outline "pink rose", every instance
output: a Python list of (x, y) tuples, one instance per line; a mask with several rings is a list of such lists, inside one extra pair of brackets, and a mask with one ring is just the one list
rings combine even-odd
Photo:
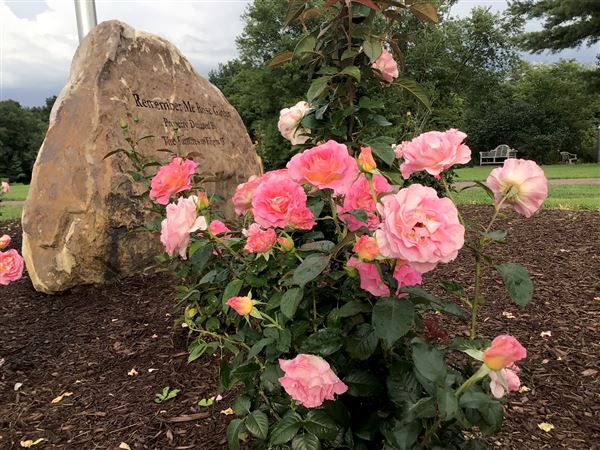
[[(344, 198), (342, 206), (338, 208), (340, 219), (347, 223), (350, 231), (356, 231), (365, 226), (370, 230), (375, 230), (380, 222), (376, 212), (376, 204), (373, 198), (369, 184), (365, 175), (361, 174), (355, 182), (351, 186)], [(384, 176), (378, 175), (373, 175), (373, 183), (376, 196), (385, 193), (392, 192), (392, 188)], [(358, 209), (362, 209), (367, 213), (368, 223), (363, 222), (348, 212)]]
[(468, 146), (462, 144), (467, 135), (459, 130), (451, 129), (445, 132), (433, 131), (424, 133), (407, 143), (403, 143), (399, 151), (397, 149), (396, 154), (401, 154), (404, 160), (400, 168), (402, 175), (405, 179), (415, 172), (424, 171), (439, 178), (441, 173), (456, 164), (464, 164), (471, 160), (471, 151)]
[(216, 236), (220, 234), (231, 232), (231, 231), (222, 221), (218, 220), (213, 220), (210, 224), (208, 228), (208, 230), (212, 235)]
[(410, 142), (408, 141), (404, 141), (401, 143), (396, 145), (392, 145), (392, 148), (394, 152), (397, 159), (402, 159), (403, 157), (403, 152), (404, 146), (408, 144)]
[(256, 222), (265, 227), (278, 227), (283, 228), (287, 226), (303, 229), (311, 229), (315, 223), (313, 214), (307, 206), (307, 197), (305, 192), (301, 185), (285, 176), (279, 175), (265, 176), (264, 179), (260, 184), (256, 190), (252, 202), (252, 211)]
[(11, 239), (9, 235), (5, 234), (4, 235), (0, 237), (0, 250), (2, 250), (10, 245), (11, 241)]
[(384, 48), (383, 48), (381, 54), (377, 60), (373, 63), (371, 67), (379, 72), (379, 76), (384, 82), (388, 83), (392, 83), (394, 79), (398, 77), (399, 73), (398, 66), (391, 53)]
[(190, 233), (199, 230), (207, 230), (207, 223), (205, 217), (197, 215), (197, 204), (198, 200), (196, 196), (191, 196), (187, 198), (179, 198), (177, 204), (173, 203), (168, 204), (166, 210), (166, 217), (161, 224), (161, 234), (160, 238), (168, 254), (172, 257), (176, 253), (178, 253), (185, 260), (187, 248), (190, 242)]
[(207, 192), (202, 192), (198, 193), (198, 209), (207, 209), (210, 207), (211, 203), (206, 193)]
[(257, 187), (261, 184), (261, 177), (255, 176), (251, 176), (247, 182), (239, 184), (236, 189), (236, 191), (232, 199), (232, 201), (235, 207), (235, 213), (239, 215), (243, 215), (251, 209), (252, 205), (252, 200)]
[(11, 188), (8, 182), (4, 181), (2, 181), (1, 184), (1, 189), (3, 193), (9, 193)]
[(308, 134), (310, 130), (299, 128), (299, 126), (306, 112), (310, 109), (310, 105), (306, 101), (301, 101), (289, 108), (285, 108), (280, 111), (280, 115), (278, 123), (278, 128), (282, 136), (294, 145), (304, 144), (309, 138)]
[(294, 249), (295, 246), (293, 240), (289, 237), (282, 236), (282, 237), (277, 238), (277, 242), (283, 252), (288, 252)]
[(377, 169), (377, 166), (372, 154), (372, 150), (371, 147), (362, 147), (360, 154), (358, 158), (358, 165), (360, 169), (364, 172), (369, 173)]
[(459, 249), (463, 246), (465, 230), (459, 221), (457, 208), (449, 198), (438, 198), (435, 189), (417, 184), (412, 184), (407, 188), (401, 189), (396, 195), (388, 195), (382, 198), (378, 208), (383, 220), (375, 234), (382, 256), (401, 259), (407, 262), (422, 273), (434, 268), (437, 263), (442, 262), (446, 263), (456, 258)]
[(247, 296), (242, 297), (238, 296), (239, 297), (233, 297), (229, 299), (226, 303), (236, 311), (240, 315), (245, 316), (249, 315), (253, 308), (253, 304), (251, 298)]
[(191, 160), (186, 160), (176, 156), (168, 165), (160, 167), (157, 173), (151, 181), (151, 185), (150, 198), (159, 204), (163, 205), (167, 205), (171, 196), (178, 193), (192, 188), (191, 180), (197, 168), (197, 164)]
[(512, 365), (516, 362), (527, 357), (527, 351), (513, 336), (507, 335), (500, 335), (493, 340), (491, 346), (483, 352), (483, 359), (485, 363), (491, 370), (496, 371), (506, 368)]
[(24, 265), (23, 259), (15, 249), (12, 249), (5, 252), (0, 251), (0, 285), (7, 285), (18, 280), (22, 277)]
[(386, 297), (390, 295), (390, 289), (382, 280), (376, 265), (374, 263), (360, 262), (356, 257), (351, 257), (347, 264), (347, 267), (356, 268), (360, 277), (360, 288), (375, 296), (382, 297)]
[(375, 260), (380, 253), (379, 248), (377, 242), (375, 238), (367, 235), (362, 235), (357, 241), (352, 250), (357, 253), (359, 257), (362, 261), (369, 262)]
[(298, 401), (307, 408), (313, 408), (321, 406), (325, 400), (334, 400), (334, 394), (342, 394), (346, 392), (348, 388), (336, 375), (331, 369), (329, 364), (322, 358), (317, 356), (305, 354), (300, 354), (291, 360), (278, 359), (280, 367), (286, 374), (278, 380), (285, 390), (293, 399)]
[(510, 158), (506, 160), (501, 168), (493, 169), (487, 179), (487, 184), (494, 193), (495, 201), (497, 205), (506, 196), (502, 206), (512, 206), (516, 212), (523, 215), (528, 218), (532, 216), (540, 207), (548, 194), (547, 180), (542, 169), (533, 161)]
[(520, 370), (515, 364), (510, 367), (499, 370), (501, 376), (505, 382), (505, 386), (500, 379), (498, 372), (494, 371), (490, 372), (490, 386), (492, 394), (497, 398), (502, 398), (506, 393), (519, 391), (520, 385), (520, 380), (517, 374)]
[(259, 224), (253, 222), (247, 230), (243, 230), (242, 232), (247, 238), (247, 242), (244, 248), (247, 251), (253, 253), (267, 253), (275, 245), (277, 238), (275, 231), (271, 228), (266, 230), (262, 230)]
[(287, 165), (289, 172), (289, 176), (294, 180), (301, 183), (307, 183), (320, 189), (332, 189), (338, 194), (343, 194), (357, 177), (359, 172), (356, 160), (349, 155), (346, 145), (337, 143), (336, 141), (330, 140), (325, 143), (304, 151), (304, 152), (294, 155)]
[[(399, 295), (399, 291), (402, 287), (409, 286), (414, 286), (422, 284), (422, 276), (420, 272), (414, 268), (409, 265), (403, 264), (398, 263), (395, 268), (393, 276), (398, 283), (398, 290), (397, 295)], [(405, 296), (405, 294), (401, 296)]]

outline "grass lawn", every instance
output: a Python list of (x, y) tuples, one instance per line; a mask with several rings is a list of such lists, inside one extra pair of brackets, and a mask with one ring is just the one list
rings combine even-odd
[[(590, 178), (600, 178), (600, 164), (595, 163), (589, 164), (570, 164), (546, 165), (542, 167), (548, 179), (567, 179)], [(478, 166), (474, 167), (467, 167), (456, 170), (457, 176), (456, 181), (484, 181), (492, 170), (497, 166)]]
[[(549, 188), (549, 195), (543, 205), (544, 208), (579, 209), (594, 210), (600, 210), (600, 185), (551, 185)], [(458, 204), (490, 204), (490, 199), (481, 188), (471, 188), (454, 195)]]
[(26, 199), (29, 187), (29, 185), (20, 184), (11, 184), (11, 188), (10, 192), (4, 195), (3, 200), (19, 200), (23, 201)]
[(0, 204), (0, 221), (18, 218), (22, 217), (21, 216), (23, 206), (19, 205), (12, 205)]

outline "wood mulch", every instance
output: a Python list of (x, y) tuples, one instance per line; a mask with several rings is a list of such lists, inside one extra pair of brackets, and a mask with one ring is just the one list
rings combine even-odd
[[(187, 332), (173, 325), (173, 282), (165, 275), (136, 276), (111, 285), (80, 287), (52, 297), (34, 292), (28, 277), (0, 289), (0, 449), (22, 448), (19, 441), (45, 438), (35, 449), (116, 449), (123, 441), (133, 449), (226, 449), (225, 429), (231, 417), (220, 413), (230, 406), (231, 394), (211, 408), (197, 407), (198, 400), (216, 395), (217, 358), (206, 357), (187, 365)], [(596, 212), (545, 210), (528, 220), (511, 213), (499, 223), (509, 229), (510, 246), (496, 246), (493, 256), (502, 261), (520, 262), (529, 269), (536, 285), (534, 301), (524, 310), (506, 300), (503, 287), (496, 277), (487, 276), (483, 290), (489, 301), (481, 313), (481, 333), (489, 339), (500, 333), (514, 334), (527, 348), (530, 356), (521, 365), (521, 379), (530, 391), (510, 395), (503, 432), (488, 440), (491, 448), (527, 450), (544, 449), (600, 449), (600, 241), (600, 214)], [(469, 280), (472, 272), (471, 257), (462, 254), (456, 262), (439, 268), (428, 278), (428, 288), (443, 279)], [(489, 208), (471, 206), (462, 208), (467, 217), (482, 223), (489, 217)], [(165, 386), (182, 390), (179, 396), (160, 405), (152, 400)], [(16, 221), (0, 222), (0, 234), (9, 233), (19, 247), (20, 226)], [(546, 422), (555, 426), (551, 432), (542, 431), (537, 425)], [(456, 329), (442, 321), (438, 324), (454, 334)], [(57, 403), (50, 402), (65, 392), (73, 392)]]

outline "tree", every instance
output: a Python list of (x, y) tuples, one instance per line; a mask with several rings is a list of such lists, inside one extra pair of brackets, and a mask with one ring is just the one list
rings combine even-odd
[(523, 34), (520, 39), (521, 45), (526, 49), (538, 53), (548, 49), (555, 52), (568, 48), (579, 47), (585, 43), (590, 46), (600, 41), (600, 1), (596, 0), (516, 0), (509, 6), (512, 16), (544, 21), (542, 30)]

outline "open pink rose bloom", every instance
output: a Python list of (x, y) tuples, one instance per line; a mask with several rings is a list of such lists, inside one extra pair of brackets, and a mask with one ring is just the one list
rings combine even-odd
[(527, 350), (521, 345), (517, 339), (509, 335), (498, 335), (492, 342), (491, 346), (483, 352), (483, 359), (485, 363), (491, 370), (496, 371), (509, 367), (518, 361), (527, 357)]
[(198, 200), (196, 196), (191, 196), (188, 198), (179, 198), (177, 203), (170, 203), (166, 209), (166, 217), (161, 224), (161, 241), (165, 247), (166, 252), (171, 256), (177, 253), (184, 259), (186, 259), (187, 248), (190, 242), (190, 233), (200, 230), (207, 230), (206, 218), (202, 216), (198, 216), (197, 211), (197, 204)]
[(161, 167), (151, 181), (151, 185), (150, 198), (160, 204), (165, 205), (169, 204), (170, 197), (178, 193), (192, 188), (191, 180), (197, 168), (197, 164), (193, 161), (176, 157), (167, 165)]
[(487, 178), (487, 184), (494, 193), (495, 201), (498, 204), (506, 196), (502, 206), (511, 206), (518, 213), (528, 218), (532, 216), (540, 207), (548, 195), (548, 182), (542, 169), (534, 161), (517, 159), (506, 159), (502, 167), (494, 169)]
[(280, 359), (279, 362), (280, 367), (286, 374), (278, 380), (288, 394), (307, 408), (315, 408), (321, 406), (325, 400), (335, 400), (334, 394), (344, 394), (348, 389), (347, 385), (340, 380), (332, 370), (329, 364), (322, 357), (306, 354), (300, 354), (291, 360)]
[(0, 251), (0, 285), (7, 285), (12, 282), (19, 280), (22, 276), (24, 267), (23, 259), (15, 249), (12, 249), (5, 252)]

